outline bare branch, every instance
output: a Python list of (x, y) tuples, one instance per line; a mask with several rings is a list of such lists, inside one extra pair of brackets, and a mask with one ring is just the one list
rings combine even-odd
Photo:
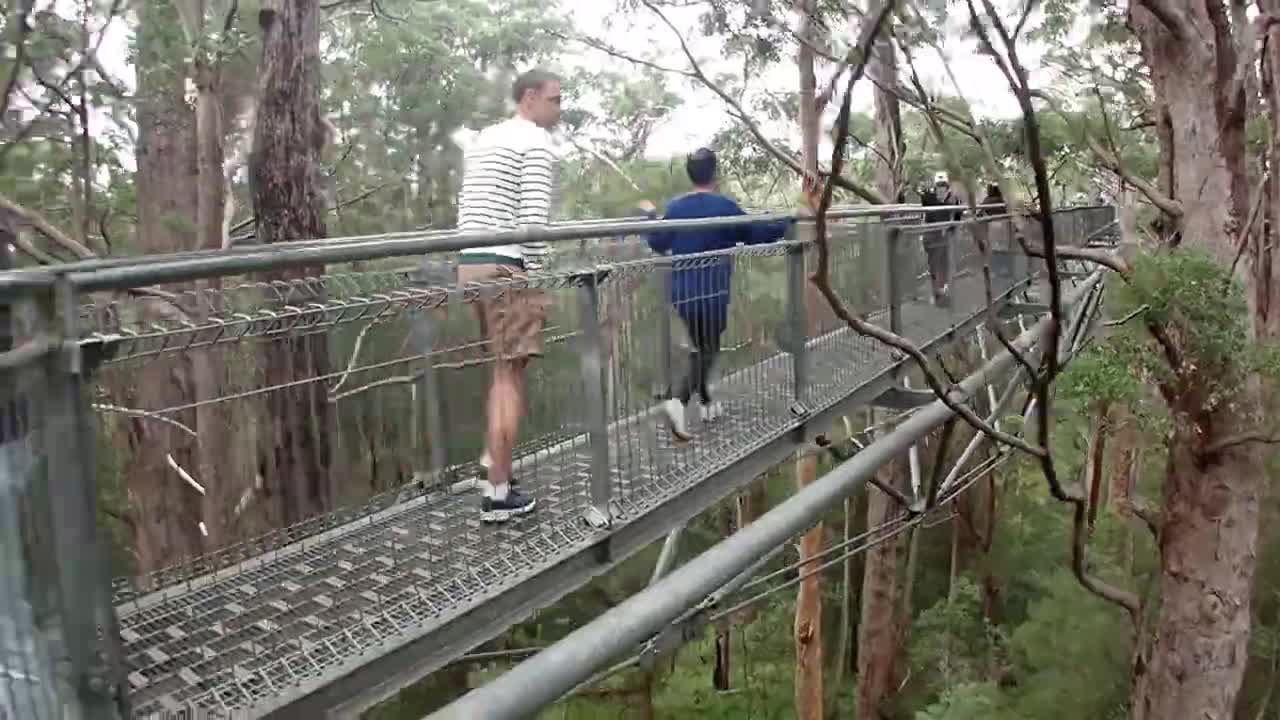
[(1104, 326), (1110, 327), (1114, 327), (1122, 325), (1128, 322), (1134, 318), (1150, 309), (1148, 304), (1143, 304), (1121, 318), (1113, 321), (1108, 321), (1104, 322)]
[[(1127, 279), (1130, 274), (1130, 269), (1123, 259), (1107, 252), (1085, 248), (1067, 247), (1057, 248), (1057, 256), (1061, 258), (1091, 262), (1104, 266)], [(1020, 238), (1021, 245), (1025, 253), (1031, 257), (1046, 258), (1046, 253), (1042, 246), (1029, 244), (1024, 238)]]
[(584, 35), (570, 35), (552, 30), (550, 34), (570, 42), (578, 42), (605, 53), (613, 57), (638, 65), (666, 73), (674, 74), (695, 79), (699, 79), (696, 74), (687, 70), (668, 67), (651, 61), (636, 57), (618, 49), (600, 40)]
[(1017, 23), (1013, 32), (1013, 39), (1016, 41), (1019, 37), (1030, 15), (1036, 4), (1035, 0), (1024, 0), (1024, 5), (1022, 13)]
[(343, 399), (380, 387), (391, 385), (408, 384), (416, 381), (421, 377), (421, 373), (411, 375), (393, 376), (369, 383), (338, 394), (330, 394), (328, 398), (328, 403), (335, 403)]
[[(1235, 240), (1236, 252), (1227, 275), (1225, 284), (1229, 286), (1237, 266), (1247, 247), (1254, 228), (1258, 220), (1269, 183), (1272, 168), (1268, 163), (1264, 170), (1262, 177), (1254, 189), (1254, 195), (1247, 220)], [(1267, 153), (1265, 157), (1270, 158), (1275, 156), (1275, 134), (1273, 133), (1269, 136)]]
[(1201, 452), (1202, 455), (1217, 455), (1227, 450), (1241, 445), (1257, 443), (1266, 444), (1280, 444), (1280, 436), (1258, 431), (1248, 431), (1228, 436), (1220, 439), (1204, 448)]
[(586, 146), (581, 143), (574, 137), (572, 133), (564, 133), (563, 135), (575, 148), (596, 158), (603, 162), (634, 189), (639, 192), (643, 191), (638, 184), (607, 154)]
[[(1081, 135), (1090, 149), (1100, 162), (1124, 181), (1138, 190), (1161, 210), (1171, 217), (1180, 218), (1184, 211), (1180, 202), (1167, 196), (1146, 180), (1130, 173), (1123, 165), (1117, 156), (1103, 148), (1087, 130), (1081, 130)], [(1032, 97), (1045, 101), (1054, 112), (1070, 123), (1070, 118), (1057, 100), (1043, 91), (1033, 90), (1030, 93)]]
[(821, 199), (815, 215), (815, 236), (818, 249), (818, 264), (811, 280), (837, 316), (859, 334), (871, 337), (904, 353), (915, 361), (931, 390), (946, 406), (976, 429), (998, 441), (1038, 457), (1048, 455), (1044, 448), (1035, 447), (1016, 437), (997, 430), (979, 417), (952, 394), (955, 388), (944, 388), (922, 351), (907, 339), (868, 322), (852, 314), (829, 284), (830, 253), (826, 230), (826, 214), (831, 204), (834, 179), (842, 168), (844, 151), (848, 138), (848, 122), (854, 85), (863, 72), (870, 55), (869, 50), (884, 23), (892, 12), (893, 0), (885, 0), (863, 25), (858, 43), (863, 50), (859, 64), (850, 73), (836, 123), (837, 135), (832, 154), (832, 176), (824, 183)]
[(1072, 543), (1072, 569), (1080, 584), (1095, 595), (1119, 606), (1127, 611), (1135, 628), (1140, 626), (1141, 602), (1135, 593), (1112, 586), (1087, 572), (1087, 541), (1088, 533), (1086, 504), (1081, 500), (1074, 500)]
[(172, 418), (159, 414), (147, 411), (107, 404), (96, 403), (92, 405), (92, 409), (100, 412), (115, 413), (158, 421), (172, 426), (192, 437), (198, 437), (196, 431), (184, 424)]
[(1135, 0), (1136, 5), (1149, 11), (1170, 33), (1176, 40), (1186, 40), (1188, 35), (1187, 30), (1187, 22), (1180, 10), (1169, 4), (1169, 0)]
[(346, 381), (355, 367), (359, 357), (363, 344), (365, 338), (370, 329), (375, 325), (376, 321), (372, 321), (363, 326), (357, 336), (346, 369), (335, 384), (328, 389), (328, 395), (333, 396)]
[(3, 94), (0, 94), (0, 119), (6, 115), (12, 94), (26, 61), (26, 41), (30, 28), (27, 21), (34, 4), (33, 0), (19, 0), (17, 4), (17, 11), (11, 21), (13, 25), (15, 55), (12, 68), (4, 87)]
[(80, 259), (91, 259), (97, 257), (91, 250), (63, 233), (39, 213), (28, 209), (0, 193), (0, 209), (6, 210), (19, 218), (64, 249), (70, 252)]
[[(650, 0), (640, 1), (659, 17), (674, 33), (692, 69), (690, 73), (683, 73), (696, 79), (718, 96), (730, 107), (731, 111), (745, 126), (760, 146), (801, 176), (805, 174), (804, 168), (792, 155), (783, 151), (767, 138), (756, 122), (748, 115), (739, 102), (706, 75), (687, 44), (682, 34), (667, 16)], [(840, 175), (833, 169), (829, 177), (841, 188), (854, 193), (868, 202), (875, 204), (888, 204), (888, 200), (882, 197), (876, 190), (864, 186)], [(865, 67), (865, 54), (861, 65)], [(861, 69), (856, 75), (861, 75)]]

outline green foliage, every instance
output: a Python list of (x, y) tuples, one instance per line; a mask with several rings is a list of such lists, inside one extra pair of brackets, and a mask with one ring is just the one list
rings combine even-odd
[(1037, 576), (1041, 597), (1030, 606), (1027, 619), (1010, 635), (1010, 648), (1016, 684), (1010, 695), (1017, 710), (1015, 716), (1050, 720), (1055, 718), (1106, 717), (1123, 708), (1128, 696), (1131, 633), (1126, 618), (1113, 607), (1083, 591), (1068, 570), (1059, 565), (1053, 570)]
[[(1149, 381), (1166, 383), (1191, 382), (1205, 399), (1205, 410), (1211, 410), (1237, 389), (1244, 376), (1257, 371), (1274, 377), (1280, 375), (1280, 347), (1274, 344), (1258, 344), (1249, 339), (1246, 308), (1241, 286), (1215, 258), (1199, 250), (1182, 249), (1172, 252), (1141, 256), (1133, 261), (1129, 282), (1113, 279), (1107, 291), (1116, 318), (1127, 319), (1077, 358), (1058, 384), (1060, 395), (1069, 402), (1104, 401), (1124, 403), (1142, 413), (1143, 383)], [(1179, 375), (1171, 368), (1169, 355), (1157, 332), (1175, 348)]]
[(912, 668), (929, 684), (943, 689), (982, 679), (991, 660), (995, 645), (995, 633), (983, 614), (982, 599), (978, 587), (968, 578), (960, 577), (948, 597), (944, 597), (917, 617), (913, 625), (911, 646), (909, 655)]
[(1001, 717), (998, 713), (1002, 703), (1002, 698), (999, 690), (994, 684), (987, 682), (968, 682), (959, 684), (944, 691), (938, 700), (915, 714), (915, 720), (990, 720), (994, 717)]

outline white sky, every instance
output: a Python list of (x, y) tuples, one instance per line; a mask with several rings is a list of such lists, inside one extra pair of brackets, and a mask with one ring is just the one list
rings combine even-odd
[[(608, 0), (561, 0), (581, 32), (600, 38), (629, 55), (655, 61), (667, 67), (688, 68), (675, 34), (653, 14), (642, 8), (633, 15), (635, 23), (605, 29), (605, 20), (616, 6)], [(673, 76), (671, 87), (683, 97), (683, 105), (653, 132), (647, 155), (657, 158), (686, 153), (707, 142), (719, 130), (733, 121), (721, 100), (695, 80)], [(1005, 79), (989, 57), (976, 55), (974, 42), (961, 42), (959, 30), (966, 13), (962, 7), (952, 10), (944, 34), (949, 38), (944, 47), (952, 70), (977, 115), (991, 117), (1014, 117), (1020, 112)], [(720, 72), (740, 76), (740, 64), (719, 57), (719, 41), (696, 33), (698, 7), (664, 11), (677, 27), (692, 29), (683, 35), (708, 76), (714, 77)], [(928, 91), (954, 93), (942, 63), (933, 49), (917, 51), (914, 58), (923, 83)], [(795, 88), (798, 79), (795, 63), (779, 62), (765, 74), (752, 80), (751, 87)], [(1020, 60), (1031, 70), (1032, 82), (1038, 84), (1049, 80), (1049, 71), (1040, 67), (1043, 47), (1023, 41), (1019, 49)], [(597, 50), (585, 49), (580, 55), (582, 63), (597, 68), (605, 67), (625, 72), (634, 66)], [(853, 110), (871, 112), (873, 85), (864, 78), (855, 88)], [(788, 138), (790, 146), (798, 148), (799, 136), (793, 122), (765, 127), (767, 134)], [(822, 88), (834, 69), (821, 60), (817, 81)], [(839, 103), (831, 102), (821, 138), (826, 138)], [(829, 152), (829, 147), (820, 151), (820, 157)], [(854, 28), (846, 40), (851, 41)]]
[[(668, 67), (688, 67), (675, 36), (657, 17), (642, 7), (610, 28), (605, 19), (617, 10), (617, 0), (559, 0), (581, 32), (599, 38), (627, 54), (654, 60)], [(713, 93), (689, 78), (672, 77), (670, 88), (682, 97), (683, 104), (653, 131), (647, 154), (655, 158), (684, 154), (709, 141), (713, 135), (732, 121), (722, 102)], [(961, 42), (959, 32), (966, 13), (961, 5), (951, 12), (944, 34), (948, 39), (944, 46), (953, 70), (976, 114), (981, 116), (1010, 117), (1019, 112), (1004, 78), (989, 58), (976, 55), (973, 42)], [(684, 35), (707, 75), (714, 77), (719, 73), (740, 74), (740, 66), (719, 56), (719, 39), (702, 37), (695, 29), (698, 7), (667, 10), (668, 16), (678, 27), (690, 29)], [(127, 63), (126, 26), (118, 20), (110, 26), (99, 56), (107, 70), (131, 89), (134, 85), (133, 70)], [(630, 63), (584, 47), (569, 47), (561, 63), (629, 73), (635, 68)], [(918, 50), (915, 60), (925, 86), (932, 92), (953, 91), (935, 50)], [(796, 82), (795, 63), (781, 62), (762, 75), (752, 79), (751, 87), (793, 88)], [(1021, 59), (1032, 72), (1032, 82), (1039, 85), (1049, 80), (1049, 71), (1039, 66), (1043, 48), (1023, 40), (1020, 46)], [(767, 134), (787, 140), (792, 147), (798, 146), (799, 137), (793, 123), (764, 124)], [(855, 90), (854, 110), (871, 111), (872, 84), (864, 78)], [(818, 80), (820, 87), (828, 80), (833, 68), (820, 66)], [(827, 129), (834, 118), (837, 103), (828, 105)]]

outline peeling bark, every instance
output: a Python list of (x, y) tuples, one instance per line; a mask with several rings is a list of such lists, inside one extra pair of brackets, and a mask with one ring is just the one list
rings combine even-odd
[[(184, 96), (185, 75), (175, 59), (181, 56), (182, 37), (176, 26), (177, 14), (169, 3), (147, 3), (140, 7), (138, 81), (138, 239), (141, 250), (151, 253), (189, 250), (195, 247), (196, 181), (195, 115)], [(168, 424), (133, 417), (124, 423), (127, 439), (122, 476), (126, 479), (137, 573), (143, 574), (178, 563), (205, 550), (198, 524), (201, 519), (200, 496), (168, 466), (167, 453), (181, 466), (188, 469), (196, 467), (196, 439)], [(152, 410), (188, 403), (194, 394), (190, 356), (182, 354), (160, 355), (139, 366), (120, 404)], [(141, 303), (143, 319), (175, 311), (161, 300)], [(172, 418), (190, 427), (198, 426), (194, 412), (187, 411)]]
[[(898, 568), (899, 543), (896, 538), (877, 544), (866, 552), (861, 600), (861, 614), (858, 626), (858, 673), (855, 717), (871, 720), (881, 716), (880, 708), (897, 684), (898, 634)], [(869, 530), (883, 524), (893, 517), (895, 509), (895, 500), (877, 488), (868, 486), (867, 526)], [(878, 470), (883, 481), (897, 488), (902, 488), (907, 472), (906, 457), (898, 457)]]
[[(319, 105), (319, 8), (316, 0), (283, 0), (265, 4), (258, 17), (263, 31), (262, 90), (258, 111), (251, 170), (258, 237), (263, 244), (325, 237), (325, 204), (319, 166), (328, 138)], [(321, 383), (306, 383), (267, 393), (263, 410), (267, 423), (257, 458), (270, 522), (277, 527), (292, 524), (331, 508), (333, 491), (329, 476), (330, 456), (328, 438), (330, 412)], [(328, 371), (327, 336), (316, 334), (277, 340), (265, 345), (260, 355), (265, 386), (281, 386)], [(312, 267), (272, 274), (269, 280), (285, 280), (320, 274), (324, 268)]]
[[(1200, 377), (1194, 368), (1179, 367), (1180, 379), (1165, 390), (1174, 427), (1168, 450), (1160, 534), (1160, 608), (1136, 666), (1132, 714), (1136, 720), (1183, 717), (1230, 719), (1247, 664), (1250, 629), (1250, 603), (1256, 563), (1260, 487), (1265, 480), (1259, 447), (1240, 444), (1212, 454), (1203, 451), (1217, 441), (1246, 431), (1259, 416), (1261, 385), (1254, 379), (1210, 391), (1214, 378)], [(1195, 3), (1184, 0), (1159, 6), (1171, 12), (1155, 16), (1145, 3), (1131, 5), (1129, 17), (1150, 67), (1156, 96), (1167, 110), (1168, 131), (1162, 159), (1171, 183), (1171, 195), (1184, 209), (1176, 227), (1178, 243), (1210, 252), (1225, 268), (1233, 264), (1238, 236), (1248, 212), (1249, 192), (1244, 143), (1245, 97), (1233, 83), (1239, 56), (1224, 2)], [(1257, 257), (1236, 267), (1236, 277), (1251, 291), (1257, 287), (1250, 266)], [(1256, 334), (1266, 337), (1254, 314), (1250, 321)]]

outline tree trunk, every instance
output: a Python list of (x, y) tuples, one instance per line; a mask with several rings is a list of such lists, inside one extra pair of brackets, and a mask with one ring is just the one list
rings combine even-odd
[[(1133, 718), (1231, 718), (1248, 657), (1251, 597), (1256, 561), (1259, 489), (1265, 477), (1257, 445), (1238, 445), (1210, 455), (1201, 449), (1246, 429), (1258, 417), (1260, 384), (1247, 381), (1209, 393), (1210, 378), (1197, 377), (1194, 369), (1182, 368), (1184, 374), (1167, 398), (1174, 418), (1165, 479), (1160, 547), (1160, 606), (1149, 643), (1136, 662)], [(1175, 225), (1182, 244), (1212, 253), (1225, 269), (1234, 261), (1235, 237), (1247, 216), (1249, 191), (1245, 166), (1243, 93), (1231, 93), (1238, 56), (1223, 2), (1174, 2), (1167, 5), (1174, 31), (1137, 3), (1130, 10), (1130, 18), (1150, 67), (1155, 93), (1168, 110), (1168, 148), (1162, 148), (1173, 198), (1182, 204), (1183, 213)], [(1235, 270), (1250, 292), (1256, 288), (1244, 263)]]
[[(167, 2), (144, 3), (139, 10), (138, 109), (137, 198), (139, 250), (149, 253), (181, 251), (195, 248), (196, 191), (195, 116), (184, 97), (183, 46), (176, 10)], [(196, 440), (171, 425), (144, 418), (126, 420), (128, 440), (124, 471), (127, 485), (138, 574), (145, 574), (203, 552), (200, 496), (169, 467), (167, 454), (182, 468), (196, 468)], [(157, 356), (139, 365), (121, 404), (151, 410), (185, 404), (194, 397), (189, 356), (174, 353)], [(180, 312), (160, 299), (146, 302), (143, 313), (155, 313), (155, 317)], [(191, 427), (198, 426), (193, 410), (171, 417)]]
[[(719, 691), (725, 691), (731, 688), (732, 625), (732, 617), (726, 617), (716, 623), (715, 650), (715, 662), (713, 674), (713, 687)], [(722, 537), (727, 538), (736, 532), (735, 508), (726, 505), (722, 509)], [(736, 507), (739, 503), (732, 503)]]
[[(238, 467), (235, 461), (239, 456), (231, 439), (237, 426), (236, 415), (243, 415), (242, 403), (224, 403), (204, 404), (195, 410), (200, 431), (198, 477), (206, 489), (202, 512), (210, 547), (221, 547), (238, 539), (232, 527), (247, 518), (242, 509), (251, 503), (254, 473), (251, 467)], [(222, 69), (209, 58), (207, 49), (197, 49), (192, 71), (196, 88), (197, 229), (198, 247), (203, 250), (215, 250), (224, 247), (224, 217), (226, 209), (221, 84)], [(191, 353), (196, 394), (202, 402), (222, 397), (231, 384), (228, 372), (235, 349), (213, 346)], [(220, 277), (196, 282), (202, 290), (217, 293), (222, 285)], [(250, 533), (262, 530), (259, 524), (245, 524)], [(196, 36), (203, 36), (205, 28), (197, 28)]]
[[(865, 554), (865, 565), (861, 598), (861, 615), (858, 625), (858, 674), (855, 717), (868, 720), (880, 717), (880, 707), (894, 687), (898, 654), (898, 567), (899, 542), (894, 538), (871, 547)], [(871, 530), (890, 520), (894, 516), (895, 500), (875, 487), (868, 487), (867, 530)], [(898, 488), (903, 487), (907, 470), (905, 457), (898, 457), (881, 468), (878, 474), (884, 482)]]
[[(1276, 81), (1280, 69), (1280, 26), (1272, 24), (1268, 29), (1264, 55), (1261, 59), (1263, 92), (1270, 112), (1272, 134), (1270, 139), (1271, 153), (1265, 160), (1270, 171), (1265, 191), (1267, 213), (1262, 216), (1268, 226), (1257, 228), (1256, 257), (1252, 264), (1253, 292), (1249, 293), (1256, 331), (1259, 337), (1274, 338), (1280, 336), (1280, 307), (1276, 307), (1276, 298), (1280, 291), (1280, 263), (1275, 259), (1269, 239), (1280, 233), (1280, 184), (1275, 176), (1280, 170), (1280, 82)], [(1280, 0), (1259, 0), (1259, 8), (1272, 17), (1280, 16)]]
[[(823, 678), (822, 603), (819, 573), (814, 573), (801, 581), (798, 591), (794, 628), (795, 652), (795, 717), (799, 720), (823, 720)], [(807, 43), (801, 43), (797, 58), (799, 73), (799, 120), (802, 142), (802, 164), (806, 172), (816, 174), (818, 162), (819, 109), (816, 104), (816, 81), (813, 52)], [(802, 574), (813, 571), (814, 566), (805, 562), (822, 551), (823, 523), (819, 523), (801, 537), (799, 554), (801, 563), (798, 570)], [(817, 454), (802, 449), (796, 456), (795, 469), (797, 490), (802, 490), (814, 481), (817, 475)], [(817, 336), (820, 302), (812, 283), (805, 283), (807, 338)], [(800, 34), (811, 39), (815, 37), (813, 17), (817, 5), (812, 0), (797, 0), (796, 7), (801, 19)], [(806, 265), (810, 265), (810, 258), (806, 257)]]
[[(897, 566), (900, 542), (894, 538), (870, 548), (865, 554), (860, 618), (858, 626), (856, 717), (867, 720), (879, 717), (880, 708), (895, 685), (901, 635), (898, 627), (900, 602)], [(876, 187), (881, 194), (895, 200), (900, 192), (903, 149), (899, 105), (896, 96), (876, 89), (874, 114), (877, 146), (883, 156), (876, 164)], [(880, 34), (887, 41), (877, 43), (873, 50), (871, 72), (880, 84), (891, 88), (897, 85), (896, 56), (889, 41), (891, 28), (887, 28)], [(895, 501), (876, 488), (867, 488), (867, 530), (871, 531), (892, 517)], [(882, 467), (878, 473), (883, 481), (900, 488), (906, 484), (907, 462), (905, 454)]]
[[(324, 237), (324, 201), (319, 164), (328, 139), (319, 104), (319, 10), (317, 0), (283, 0), (265, 4), (258, 17), (263, 31), (262, 92), (258, 110), (251, 171), (258, 237), (263, 244)], [(330, 415), (322, 384), (312, 382), (275, 390), (266, 395), (264, 412), (266, 420), (258, 462), (273, 525), (289, 525), (330, 508), (333, 491), (329, 483), (329, 445), (327, 438)], [(323, 334), (288, 337), (263, 345), (261, 364), (265, 386), (283, 386), (328, 371), (327, 337)], [(288, 280), (324, 272), (321, 266), (273, 274), (270, 280)]]
[(1087, 462), (1085, 470), (1086, 485), (1089, 489), (1088, 510), (1088, 526), (1091, 532), (1094, 527), (1102, 497), (1102, 480), (1105, 466), (1104, 462), (1107, 438), (1110, 431), (1108, 403), (1099, 401), (1094, 406), (1094, 415), (1092, 419), (1087, 448)]
[(891, 24), (887, 20), (873, 49), (869, 71), (878, 84), (874, 94), (874, 116), (876, 145), (883, 157), (877, 159), (875, 184), (878, 191), (892, 202), (897, 201), (906, 184), (903, 174), (903, 161), (905, 150), (899, 100), (893, 93), (884, 91), (880, 87), (893, 88), (898, 87), (898, 71)]

